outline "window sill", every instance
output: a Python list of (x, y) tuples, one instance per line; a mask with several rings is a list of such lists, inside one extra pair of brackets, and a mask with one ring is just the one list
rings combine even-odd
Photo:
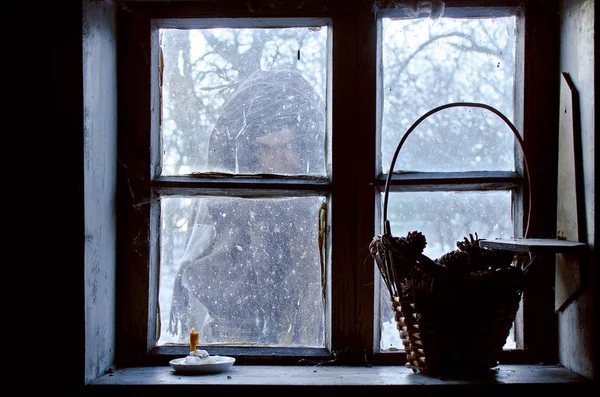
[(441, 379), (420, 374), (402, 366), (346, 367), (338, 366), (284, 366), (234, 365), (231, 370), (218, 374), (190, 376), (176, 374), (169, 366), (144, 367), (120, 369), (100, 377), (86, 386), (86, 396), (114, 396), (116, 392), (122, 392), (126, 395), (185, 395), (191, 392), (198, 393), (214, 392), (220, 395), (239, 395), (244, 392), (261, 393), (276, 392), (285, 396), (310, 393), (311, 397), (319, 394), (344, 393), (344, 395), (367, 395), (375, 392), (380, 393), (409, 392), (411, 396), (431, 395), (442, 395), (449, 392), (448, 387), (452, 387), (452, 392), (458, 392), (481, 396), (481, 393), (496, 395), (508, 393), (531, 392), (584, 391), (593, 382), (560, 366), (526, 365), (501, 365), (491, 370), (492, 374), (484, 379), (471, 380), (457, 379)]

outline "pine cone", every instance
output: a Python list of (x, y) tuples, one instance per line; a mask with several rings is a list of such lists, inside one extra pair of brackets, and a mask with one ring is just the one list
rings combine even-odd
[(406, 237), (406, 253), (411, 256), (416, 256), (422, 253), (426, 246), (427, 242), (425, 236), (421, 232), (413, 231), (408, 233)]
[(487, 266), (493, 270), (501, 269), (505, 269), (511, 266), (512, 262), (514, 258), (514, 254), (512, 251), (502, 250), (498, 250), (483, 248), (481, 252), (482, 260)]
[(453, 250), (443, 255), (435, 261), (439, 264), (446, 266), (449, 270), (469, 273), (470, 269), (469, 256), (467, 252), (459, 250)]
[(477, 232), (473, 238), (473, 234), (469, 234), (469, 238), (464, 237), (463, 241), (458, 241), (456, 244), (459, 250), (467, 253), (469, 257), (469, 264), (471, 272), (475, 272), (485, 270), (487, 270), (489, 266), (486, 264), (482, 254), (482, 249), (479, 245), (479, 238)]
[(506, 268), (511, 265), (514, 255), (511, 251), (489, 249), (480, 247), (479, 242), (480, 240), (476, 232), (473, 238), (473, 234), (469, 234), (469, 238), (464, 237), (463, 241), (458, 241), (456, 244), (459, 250), (467, 253), (469, 257), (469, 265), (472, 272), (501, 269)]
[(464, 251), (470, 254), (471, 255), (472, 253), (476, 254), (480, 250), (478, 234), (476, 233), (475, 232), (475, 237), (474, 239), (473, 234), (469, 234), (469, 238), (465, 237), (464, 237), (463, 241), (458, 241), (456, 244), (459, 250)]

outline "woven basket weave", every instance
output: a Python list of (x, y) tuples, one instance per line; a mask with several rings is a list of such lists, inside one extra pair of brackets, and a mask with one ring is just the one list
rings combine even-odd
[[(434, 113), (447, 108), (460, 106), (484, 108), (496, 114), (510, 127), (523, 150), (523, 142), (516, 128), (504, 115), (494, 108), (485, 104), (460, 102), (447, 104), (431, 110), (416, 121), (404, 135), (397, 148), (390, 165), (383, 202), (383, 234), (374, 238), (370, 248), (371, 254), (376, 261), (383, 279), (388, 288), (395, 319), (407, 356), (407, 366), (415, 372), (419, 371), (432, 376), (440, 376), (451, 373), (474, 374), (497, 366), (501, 357), (503, 348), (518, 310), (524, 282), (524, 273), (518, 262), (513, 262), (510, 257), (508, 264), (472, 272), (456, 277), (444, 267), (420, 253), (410, 253), (403, 250), (411, 236), (419, 233), (415, 231), (404, 237), (393, 237), (387, 215), (387, 205), (390, 181), (398, 154), (405, 140), (418, 124)], [(528, 184), (530, 180), (525, 156), (524, 162)], [(478, 240), (471, 237), (471, 241), (478, 247)], [(528, 213), (526, 232), (527, 236), (529, 217)]]
[(392, 302), (395, 312), (395, 318), (407, 356), (407, 366), (415, 371), (419, 370), (433, 376), (439, 376), (450, 373), (465, 373), (476, 374), (497, 366), (501, 358), (503, 348), (518, 309), (522, 290), (515, 288), (499, 296), (487, 296), (483, 292), (476, 293), (467, 289), (461, 295), (440, 297), (428, 299), (424, 298), (415, 303), (408, 300), (397, 299)]

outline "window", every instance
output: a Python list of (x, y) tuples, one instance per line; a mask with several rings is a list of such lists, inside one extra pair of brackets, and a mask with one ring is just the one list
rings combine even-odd
[[(510, 128), (495, 114), (486, 109), (469, 107), (450, 107), (433, 114), (418, 125), (404, 143), (394, 165), (394, 172), (398, 173), (397, 184), (389, 194), (386, 219), (390, 221), (392, 233), (404, 236), (413, 229), (422, 232), (427, 238), (425, 254), (434, 259), (456, 248), (456, 242), (472, 234), (488, 239), (521, 236), (514, 229), (511, 211), (514, 185), (498, 185), (492, 189), (484, 181), (485, 175), (510, 175), (515, 170), (514, 135)], [(516, 16), (512, 14), (478, 16), (461, 14), (459, 10), (448, 10), (445, 15), (435, 20), (394, 12), (382, 13), (380, 30), (382, 74), (381, 90), (383, 99), (380, 168), (387, 173), (395, 151), (403, 135), (418, 117), (439, 106), (454, 102), (476, 102), (491, 105), (511, 119), (515, 100), (516, 83)], [(381, 303), (381, 349), (402, 349), (387, 290), (383, 287)], [(468, 174), (475, 183), (466, 188), (452, 180)], [(426, 183), (432, 174), (440, 176), (437, 184)], [(411, 186), (402, 182), (402, 175), (410, 175)]]
[[(344, 363), (379, 362), (402, 363), (404, 359), (368, 243), (380, 229), (383, 191), (392, 154), (401, 135), (419, 116), (436, 106), (455, 101), (481, 102), (494, 106), (521, 125), (523, 110), (522, 16), (520, 8), (446, 8), (441, 18), (435, 21), (390, 2), (390, 6), (333, 5), (329, 8), (310, 2), (269, 6), (245, 2), (230, 6), (172, 2), (132, 3), (119, 12), (119, 66), (123, 77), (119, 85), (121, 189), (119, 209), (120, 255), (118, 358), (125, 364), (161, 361), (186, 353), (190, 327), (202, 329), (200, 343), (214, 354), (236, 355), (241, 363), (295, 363), (316, 360)], [(487, 238), (521, 235), (523, 182), (514, 136), (494, 115), (481, 109), (451, 109), (438, 113), (413, 133), (396, 164), (396, 173), (392, 179), (389, 212), (394, 233), (421, 230), (427, 237), (432, 258), (453, 248), (454, 242), (471, 232)], [(263, 77), (259, 70), (281, 73), (275, 77)], [(288, 261), (286, 270), (269, 265)]]
[[(328, 20), (288, 20), (282, 24), (288, 27), (273, 27), (273, 21), (240, 19), (223, 27), (212, 27), (214, 20), (199, 20), (155, 21), (160, 47), (161, 104), (160, 139), (163, 152), (159, 179), (167, 181), (174, 176), (188, 177), (188, 193), (182, 195), (164, 188), (160, 196), (160, 259), (159, 292), (161, 327), (158, 344), (187, 343), (191, 328), (200, 331), (200, 344), (213, 345), (226, 344), (274, 346), (325, 347), (325, 288), (322, 278), (327, 266), (325, 239), (327, 222), (320, 222), (328, 207), (328, 141), (326, 95), (329, 45)], [(228, 183), (232, 188), (205, 189), (218, 182)], [(251, 187), (240, 188), (242, 176), (253, 182)], [(301, 192), (290, 188), (290, 181), (302, 187)], [(197, 177), (209, 179), (205, 185), (197, 183)]]

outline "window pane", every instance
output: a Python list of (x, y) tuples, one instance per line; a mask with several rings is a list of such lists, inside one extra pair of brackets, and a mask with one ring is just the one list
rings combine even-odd
[(191, 30), (165, 29), (160, 30), (163, 64), (161, 131), (163, 150), (162, 175), (177, 175), (201, 172), (223, 172), (240, 174), (269, 173), (292, 175), (325, 175), (325, 107), (327, 51), (327, 26), (318, 27), (242, 29), (226, 28), (196, 29)]
[[(384, 172), (388, 171), (394, 151), (403, 134), (420, 116), (437, 107), (452, 102), (479, 102), (492, 106), (512, 120), (515, 65), (515, 17), (469, 19), (441, 18), (433, 23), (428, 19), (383, 19), (382, 53), (383, 71), (383, 99), (381, 165)], [(514, 170), (514, 137), (511, 131), (498, 116), (485, 109), (459, 107), (441, 111), (428, 118), (418, 126), (407, 140), (395, 165), (395, 170), (430, 171), (453, 171)]]
[(190, 198), (168, 197), (161, 200), (162, 216), (160, 281), (159, 301), (161, 310), (161, 334), (158, 344), (188, 343), (190, 328), (200, 329), (200, 344), (226, 343), (289, 346), (324, 347), (324, 315), (321, 282), (322, 267), (319, 246), (319, 210), (325, 202), (325, 197), (313, 197), (258, 199), (211, 197)]
[[(485, 192), (396, 192), (389, 195), (387, 218), (390, 222), (391, 231), (393, 236), (405, 236), (411, 231), (419, 231), (425, 235), (427, 242), (424, 254), (434, 260), (457, 248), (455, 243), (470, 235), (477, 233), (480, 239), (513, 238), (513, 229), (511, 215), (511, 191), (488, 191)], [(381, 349), (404, 349), (394, 319), (388, 292), (383, 283), (380, 291), (381, 323)]]

